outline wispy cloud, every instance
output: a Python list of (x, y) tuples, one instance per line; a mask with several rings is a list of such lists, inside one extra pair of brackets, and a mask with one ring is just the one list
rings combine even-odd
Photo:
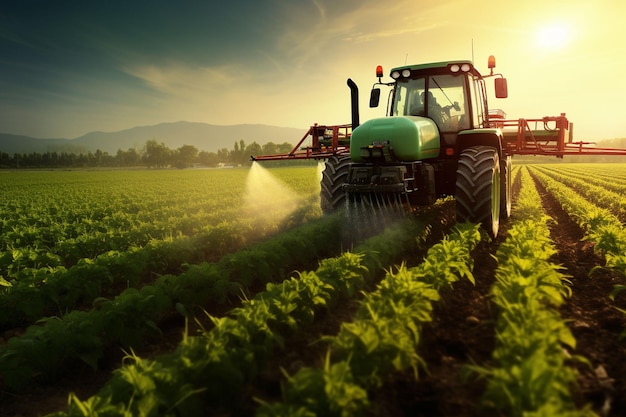
[(0, 25), (0, 38), (3, 42), (7, 42), (10, 44), (14, 44), (23, 47), (32, 47), (32, 45), (29, 41), (19, 34), (14, 32), (10, 26)]
[(180, 95), (185, 95), (191, 92), (204, 93), (245, 82), (249, 78), (249, 74), (236, 64), (211, 67), (187, 65), (183, 63), (171, 63), (163, 65), (144, 65), (122, 69), (130, 75), (140, 80), (148, 86), (160, 92), (175, 96)]
[(358, 50), (363, 56), (368, 53), (368, 45), (383, 41), (401, 43), (414, 42), (420, 34), (449, 25), (449, 20), (441, 19), (441, 15), (446, 15), (449, 4), (421, 5), (417, 7), (415, 1), (403, 0), (381, 6), (380, 2), (371, 0), (350, 3), (349, 7), (339, 7), (335, 1), (311, 0), (314, 7), (310, 10), (284, 8), (284, 13), (288, 16), (282, 37), (277, 40), (277, 51), (283, 51), (298, 68), (305, 68), (312, 62), (336, 59)]

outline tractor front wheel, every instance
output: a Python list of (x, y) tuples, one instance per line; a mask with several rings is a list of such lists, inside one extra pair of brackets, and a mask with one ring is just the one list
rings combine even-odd
[(332, 155), (325, 163), (325, 168), (322, 173), (320, 197), (320, 205), (323, 213), (328, 214), (332, 213), (338, 209), (344, 207), (346, 197), (342, 185), (347, 182), (348, 178), (351, 160), (349, 155)]
[(460, 155), (456, 173), (456, 212), (457, 222), (467, 221), (480, 224), (492, 237), (496, 237), (498, 232), (501, 209), (501, 181), (499, 156), (495, 148), (487, 146), (475, 146), (463, 150)]

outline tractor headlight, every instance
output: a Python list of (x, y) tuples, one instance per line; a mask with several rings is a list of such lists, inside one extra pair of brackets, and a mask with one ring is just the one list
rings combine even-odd
[(454, 73), (463, 72), (470, 72), (472, 68), (472, 66), (468, 63), (465, 63), (461, 64), (451, 64), (449, 68), (450, 72)]
[(412, 72), (408, 69), (404, 69), (402, 72), (402, 76), (405, 77), (410, 77), (411, 73)]
[(391, 74), (391, 78), (396, 79), (398, 79), (400, 76), (400, 72), (398, 71), (393, 71)]

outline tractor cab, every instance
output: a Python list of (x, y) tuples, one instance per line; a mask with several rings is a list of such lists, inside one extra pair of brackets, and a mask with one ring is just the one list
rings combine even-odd
[[(442, 157), (456, 155), (454, 149), (458, 133), (462, 131), (487, 127), (489, 122), (489, 113), (486, 94), (485, 79), (470, 61), (461, 60), (398, 67), (391, 70), (390, 75), (394, 81), (390, 83), (381, 83), (382, 67), (376, 68), (379, 82), (375, 84), (370, 97), (370, 107), (378, 107), (380, 92), (379, 84), (391, 87), (387, 116), (412, 118), (421, 117), (430, 119), (436, 126), (441, 142)], [(507, 96), (506, 79), (498, 77), (496, 84), (496, 97), (503, 98)], [(490, 57), (489, 66), (492, 77), (496, 59)]]
[(430, 118), (434, 121), (441, 132), (455, 132), (469, 128), (468, 101), (465, 92), (465, 79), (449, 74), (427, 76), (425, 75), (409, 78), (397, 79), (393, 94), (393, 99), (389, 114), (393, 116), (421, 116)]

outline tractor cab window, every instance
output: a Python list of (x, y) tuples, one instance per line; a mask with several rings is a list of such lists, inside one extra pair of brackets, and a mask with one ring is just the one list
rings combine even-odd
[(392, 116), (405, 116), (409, 115), (418, 116), (426, 116), (422, 101), (420, 99), (420, 94), (425, 91), (425, 78), (419, 78), (417, 79), (412, 79), (398, 80), (394, 96), (392, 111)]
[(465, 91), (465, 77), (448, 75), (434, 75), (415, 79), (398, 80), (392, 110), (392, 115), (399, 116), (424, 116), (433, 119), (442, 132), (456, 132), (469, 128), (469, 120), (467, 116), (467, 101)]

